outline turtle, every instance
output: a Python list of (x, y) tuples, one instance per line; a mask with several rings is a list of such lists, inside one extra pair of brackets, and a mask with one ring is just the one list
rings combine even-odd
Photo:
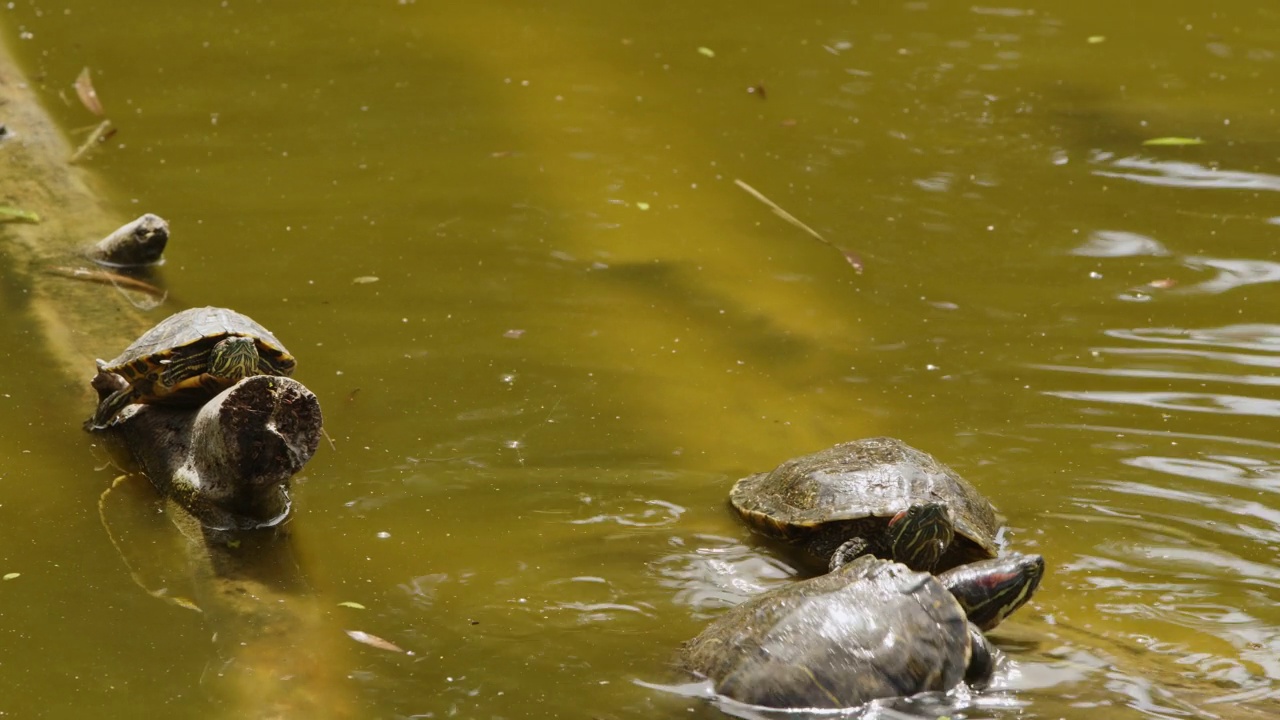
[(819, 452), (788, 460), (770, 472), (753, 474), (736, 482), (730, 493), (731, 504), (748, 523), (766, 535), (801, 545), (832, 569), (862, 554), (897, 560), (917, 570), (940, 571), (968, 562), (995, 557), (999, 549), (996, 538), (1000, 527), (994, 506), (969, 483), (933, 457), (895, 438), (879, 437), (843, 443)]
[(992, 649), (981, 630), (995, 625), (1027, 601), (1037, 587), (1045, 568), (1042, 556), (1012, 554), (963, 566), (939, 575), (913, 570), (900, 563), (864, 555), (827, 574), (778, 587), (728, 610), (682, 648), (678, 662), (683, 669), (711, 682), (717, 695), (748, 704), (776, 708), (852, 708), (877, 699), (906, 697), (925, 692), (944, 692), (964, 682), (980, 688), (990, 679), (995, 663)]
[(204, 307), (185, 310), (170, 316), (145, 333), (111, 361), (97, 360), (98, 373), (113, 373), (123, 377), (128, 385), (104, 397), (85, 427), (91, 430), (100, 430), (110, 426), (118, 413), (130, 403), (198, 405), (245, 377), (256, 375), (289, 376), (296, 365), (295, 359), (271, 332), (247, 316), (225, 308)]

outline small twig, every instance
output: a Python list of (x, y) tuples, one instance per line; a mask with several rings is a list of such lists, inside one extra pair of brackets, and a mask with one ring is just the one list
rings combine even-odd
[(121, 290), (128, 289), (138, 291), (156, 298), (162, 302), (168, 293), (147, 282), (124, 275), (104, 270), (61, 266), (56, 266), (45, 269), (48, 273), (59, 276), (111, 285)]
[(69, 163), (76, 163), (95, 146), (103, 142), (116, 131), (109, 119), (104, 119), (91, 131), (88, 137), (76, 150), (69, 159)]
[(777, 216), (803, 231), (821, 243), (839, 251), (858, 274), (863, 273), (863, 266), (860, 256), (855, 252), (842, 248), (828, 240), (816, 231), (785, 210), (741, 179), (734, 179), (735, 184), (771, 209)]

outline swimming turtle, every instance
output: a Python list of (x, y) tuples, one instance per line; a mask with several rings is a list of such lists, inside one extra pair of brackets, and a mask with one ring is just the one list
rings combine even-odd
[(119, 411), (131, 403), (200, 404), (245, 377), (256, 375), (290, 376), (297, 362), (271, 332), (247, 316), (225, 308), (205, 307), (185, 310), (168, 317), (137, 339), (118, 357), (110, 361), (98, 360), (98, 372), (119, 374), (129, 385), (104, 397), (86, 427), (91, 430), (100, 430), (109, 426)]
[(803, 545), (813, 555), (828, 562), (832, 569), (864, 553), (898, 561), (918, 570), (943, 570), (996, 555), (999, 525), (994, 507), (973, 486), (933, 457), (896, 439), (879, 437), (840, 444), (826, 450), (786, 461), (770, 472), (754, 474), (738, 481), (730, 492), (731, 503), (746, 521), (766, 535)]
[(1036, 589), (1045, 567), (1041, 556), (1012, 554), (963, 566), (937, 576), (915, 571), (901, 564), (864, 555), (825, 575), (785, 585), (731, 608), (681, 649), (680, 664), (687, 670), (712, 682), (716, 693), (747, 704), (777, 708), (850, 708), (881, 698), (905, 697), (928, 691), (946, 691), (964, 681), (979, 687), (989, 679), (994, 667), (992, 651), (980, 629), (993, 626), (1027, 601)]

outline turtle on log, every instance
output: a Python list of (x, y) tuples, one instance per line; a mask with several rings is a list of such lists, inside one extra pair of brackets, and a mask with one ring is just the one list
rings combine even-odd
[(198, 405), (245, 377), (260, 375), (290, 376), (296, 364), (295, 359), (271, 332), (247, 316), (225, 308), (204, 307), (185, 310), (166, 318), (127, 347), (121, 355), (110, 361), (98, 361), (98, 373), (114, 373), (124, 378), (127, 385), (103, 399), (86, 425), (91, 431), (108, 428), (117, 414), (131, 403)]

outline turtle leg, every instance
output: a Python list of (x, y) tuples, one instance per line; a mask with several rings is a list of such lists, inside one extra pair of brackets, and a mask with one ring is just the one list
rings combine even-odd
[(186, 354), (172, 359), (165, 365), (165, 369), (160, 373), (159, 382), (165, 387), (171, 387), (180, 383), (185, 379), (203, 370), (209, 361), (210, 354), (207, 350)]
[(142, 394), (136, 383), (114, 392), (102, 400), (92, 416), (85, 424), (87, 430), (96, 431), (105, 429), (111, 425), (112, 421), (117, 414)]
[(974, 688), (981, 689), (989, 682), (994, 672), (996, 651), (978, 628), (970, 622), (968, 629), (970, 644), (970, 660), (964, 678), (965, 682)]
[(871, 545), (865, 538), (857, 537), (840, 544), (832, 553), (829, 562), (829, 571), (833, 572), (845, 564), (860, 556), (867, 554), (875, 554)]

